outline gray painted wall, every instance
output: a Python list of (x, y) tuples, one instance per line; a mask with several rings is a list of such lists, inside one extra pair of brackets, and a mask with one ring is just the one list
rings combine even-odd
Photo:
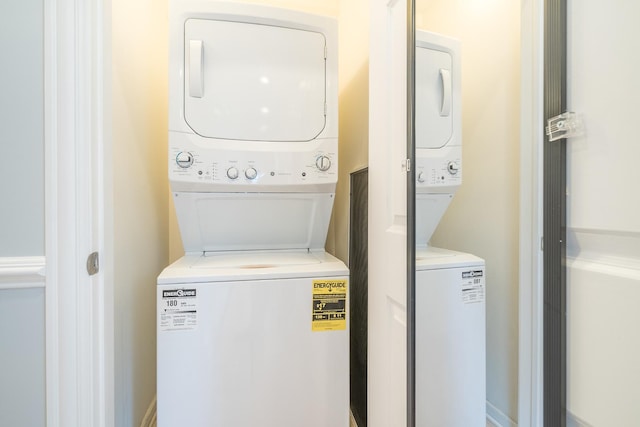
[(0, 290), (0, 426), (25, 427), (45, 426), (45, 323), (44, 316), (45, 298), (44, 287), (34, 289), (22, 289)]
[[(3, 0), (0, 4), (0, 51), (3, 65), (0, 69), (0, 141), (3, 157), (0, 167), (0, 257), (44, 256), (44, 211), (43, 74), (43, 0)], [(0, 426), (36, 427), (45, 425), (45, 288), (0, 290)], [(12, 283), (3, 283), (3, 287), (11, 287)]]
[(43, 132), (43, 0), (1, 0), (0, 5), (0, 51), (3, 65), (0, 69), (0, 140), (3, 156), (0, 173), (0, 256), (31, 256), (44, 254), (44, 155)]

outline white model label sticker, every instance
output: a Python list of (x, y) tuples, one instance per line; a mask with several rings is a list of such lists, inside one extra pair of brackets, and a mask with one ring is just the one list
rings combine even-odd
[(470, 270), (468, 271), (463, 271), (461, 285), (462, 300), (464, 304), (484, 302), (485, 297), (485, 288), (484, 270)]
[(182, 289), (171, 289), (162, 291), (162, 297), (159, 308), (160, 314), (160, 330), (162, 331), (195, 329), (197, 325), (197, 294), (196, 289)]

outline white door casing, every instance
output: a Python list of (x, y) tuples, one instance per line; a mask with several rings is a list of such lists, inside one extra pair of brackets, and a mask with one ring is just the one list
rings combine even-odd
[(543, 275), (541, 238), (543, 233), (542, 170), (543, 155), (542, 151), (544, 134), (542, 129), (543, 117), (543, 60), (544, 2), (540, 0), (521, 0), (521, 91), (520, 172), (519, 294), (519, 354), (518, 391), (518, 426), (523, 427), (540, 427), (543, 421), (542, 394), (542, 351)]
[[(109, 15), (110, 1), (45, 0), (45, 144), (46, 324), (46, 376), (47, 426), (113, 426), (113, 329), (110, 254), (111, 242), (110, 164), (108, 122), (108, 73), (110, 60), (108, 54)], [(86, 257), (93, 251), (100, 252), (101, 270), (96, 276), (89, 276), (86, 269)]]
[(406, 426), (406, 377), (407, 373), (406, 340), (406, 246), (407, 242), (406, 217), (407, 196), (406, 191), (406, 139), (407, 7), (407, 0), (370, 0), (370, 7), (369, 112), (369, 217), (368, 332), (368, 405), (367, 423), (372, 427)]

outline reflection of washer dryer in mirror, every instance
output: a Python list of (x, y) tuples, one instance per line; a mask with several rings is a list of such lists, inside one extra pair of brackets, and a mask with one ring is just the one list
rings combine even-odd
[(456, 40), (438, 34), (422, 31), (416, 31), (415, 113), (416, 139), (416, 190), (417, 228), (416, 238), (419, 245), (426, 245), (445, 212), (462, 180), (462, 148), (460, 43)]
[[(416, 77), (415, 89), (416, 95), (415, 99), (416, 105), (416, 148), (421, 149), (436, 149), (441, 148), (451, 141), (453, 134), (454, 113), (453, 108), (457, 107), (458, 99), (454, 100), (453, 63), (452, 52), (448, 51), (445, 46), (429, 44), (423, 32), (423, 37), (417, 38), (418, 42), (416, 48)], [(459, 92), (457, 85), (455, 89)], [(455, 117), (456, 122), (459, 117)]]

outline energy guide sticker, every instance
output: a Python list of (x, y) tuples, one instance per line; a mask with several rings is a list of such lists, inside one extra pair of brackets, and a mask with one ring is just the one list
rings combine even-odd
[(160, 331), (183, 330), (188, 330), (195, 329), (197, 325), (197, 289), (179, 288), (181, 289), (170, 289), (162, 290), (162, 297), (158, 308), (160, 319)]
[(347, 281), (346, 278), (339, 280), (313, 280), (312, 301), (312, 332), (325, 331), (346, 330)]
[(480, 269), (475, 270), (462, 271), (461, 283), (462, 301), (466, 304), (483, 302), (485, 298), (485, 284), (484, 271)]

